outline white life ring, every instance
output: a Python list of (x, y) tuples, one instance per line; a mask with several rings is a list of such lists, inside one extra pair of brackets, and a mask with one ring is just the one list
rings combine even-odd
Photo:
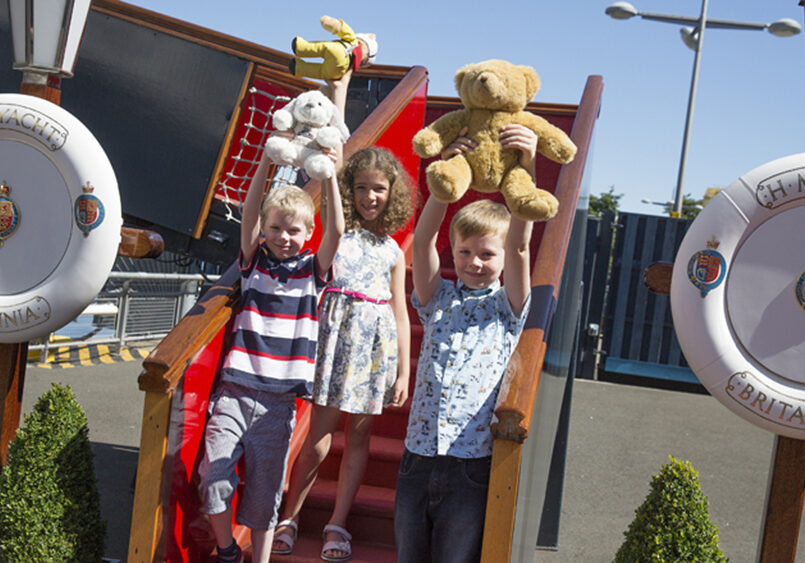
[(102, 287), (113, 265), (119, 244), (122, 222), (120, 198), (114, 170), (99, 142), (79, 120), (61, 107), (39, 98), (17, 94), (0, 94), (0, 178), (4, 187), (0, 188), (0, 334), (0, 343), (22, 342), (46, 335), (70, 322), (91, 302)]
[(805, 157), (804, 153), (772, 161), (747, 173), (717, 195), (698, 216), (687, 232), (676, 256), (671, 283), (671, 303), (674, 325), (683, 352), (691, 368), (710, 393), (739, 416), (774, 433), (797, 439), (805, 439)]

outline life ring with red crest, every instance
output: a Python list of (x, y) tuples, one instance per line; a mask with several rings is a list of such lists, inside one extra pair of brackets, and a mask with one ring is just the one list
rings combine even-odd
[(752, 423), (774, 433), (797, 439), (805, 438), (805, 158), (805, 153), (774, 160), (746, 173), (714, 197), (692, 223), (683, 240), (675, 260), (671, 283), (671, 305), (674, 325), (683, 352), (691, 368), (708, 391), (732, 411)]
[(97, 295), (111, 271), (119, 246), (122, 221), (120, 198), (113, 168), (103, 148), (87, 127), (65, 109), (43, 99), (19, 94), (0, 94), (0, 343), (22, 342), (49, 334), (73, 320)]

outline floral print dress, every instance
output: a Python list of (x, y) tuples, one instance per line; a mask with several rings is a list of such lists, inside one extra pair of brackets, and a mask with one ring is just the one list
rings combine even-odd
[[(397, 375), (397, 335), (395, 319), (389, 302), (391, 273), (401, 251), (395, 240), (388, 236), (378, 236), (364, 229), (345, 232), (334, 262), (334, 277), (329, 290), (324, 293), (319, 310), (319, 335), (313, 401), (318, 405), (335, 407), (344, 412), (366, 414), (379, 414), (392, 399), (394, 383)], [(358, 298), (337, 290), (359, 293), (385, 303), (376, 303)]]

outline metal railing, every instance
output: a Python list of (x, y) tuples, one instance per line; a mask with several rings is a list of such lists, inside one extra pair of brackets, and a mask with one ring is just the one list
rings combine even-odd
[[(91, 344), (112, 345), (119, 350), (129, 343), (136, 341), (159, 340), (165, 337), (200, 297), (204, 284), (216, 281), (220, 276), (216, 275), (128, 272), (111, 272), (102, 290), (85, 310), (65, 327), (31, 343), (28, 351), (41, 351), (41, 361), (47, 363), (49, 350), (55, 347), (75, 347)], [(68, 326), (75, 332), (82, 329), (87, 332), (67, 337), (63, 336)]]

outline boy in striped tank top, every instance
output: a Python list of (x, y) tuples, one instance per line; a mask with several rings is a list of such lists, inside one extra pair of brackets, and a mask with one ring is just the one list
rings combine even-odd
[[(284, 482), (288, 448), (295, 419), (296, 398), (311, 395), (318, 333), (317, 308), (320, 293), (333, 277), (331, 268), (344, 228), (344, 218), (336, 177), (321, 181), (328, 202), (321, 241), (316, 254), (300, 250), (313, 234), (315, 207), (310, 195), (295, 186), (279, 186), (270, 191), (261, 207), (269, 162), (264, 155), (252, 180), (243, 204), (239, 263), (241, 270), (241, 309), (235, 318), (231, 343), (220, 376), (219, 386), (210, 401), (210, 415), (205, 432), (205, 453), (199, 468), (202, 511), (208, 515), (216, 538), (219, 562), (241, 562), (243, 555), (232, 534), (232, 499), (239, 480), (235, 469), (242, 455), (245, 463), (244, 488), (236, 517), (237, 522), (250, 528), (254, 562), (268, 562)], [(330, 148), (326, 153), (335, 163), (337, 151)]]

